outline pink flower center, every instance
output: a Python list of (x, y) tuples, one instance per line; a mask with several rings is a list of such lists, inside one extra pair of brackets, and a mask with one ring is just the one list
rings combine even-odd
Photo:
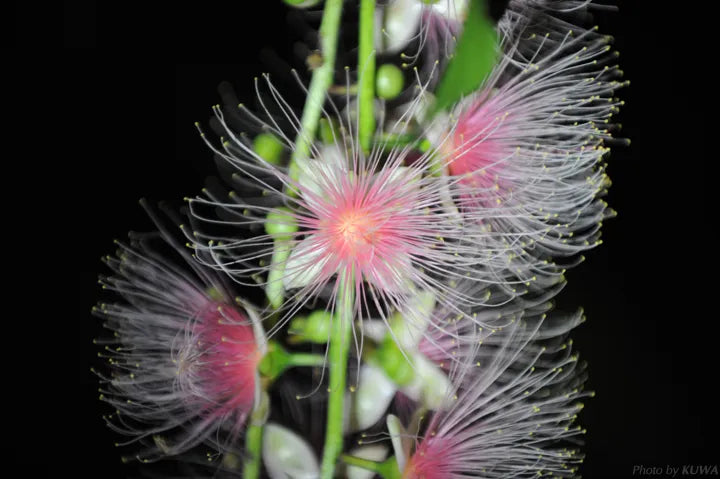
[(311, 231), (312, 250), (321, 253), (323, 264), (323, 277), (327, 278), (339, 271), (354, 271), (358, 281), (363, 277), (382, 289), (397, 289), (410, 271), (410, 255), (424, 233), (424, 227), (416, 209), (417, 195), (404, 178), (391, 179), (390, 173), (384, 172), (372, 177), (363, 177), (361, 173), (357, 178), (338, 177), (337, 181), (338, 187), (328, 188), (326, 196), (321, 204), (308, 205), (316, 217), (305, 220)]
[[(496, 113), (492, 100), (481, 99), (473, 107), (461, 115), (449, 146), (448, 165), (449, 170), (452, 175), (461, 177), (461, 184), (475, 189), (474, 195), (490, 196), (490, 190), (496, 185), (496, 177), (501, 167), (502, 162), (507, 153), (507, 149), (498, 138), (503, 130), (500, 117)], [(487, 194), (481, 190), (488, 190)]]
[(196, 327), (197, 341), (196, 346), (197, 355), (196, 359), (197, 376), (196, 380), (202, 391), (202, 395), (208, 409), (218, 414), (238, 413), (238, 421), (242, 422), (253, 406), (255, 386), (255, 371), (261, 356), (256, 344), (252, 328), (244, 314), (227, 304), (213, 302), (209, 304), (205, 311), (201, 312)]
[(434, 441), (431, 448), (427, 441), (423, 441), (418, 447), (415, 452), (409, 459), (402, 474), (402, 479), (447, 479), (452, 476), (447, 466), (447, 457), (450, 447), (446, 444), (441, 444), (441, 441)]
[(352, 207), (339, 213), (336, 224), (331, 227), (331, 234), (332, 250), (338, 252), (344, 257), (346, 261), (352, 258), (367, 256), (372, 249), (380, 240), (378, 233), (378, 226), (374, 220), (365, 212)]

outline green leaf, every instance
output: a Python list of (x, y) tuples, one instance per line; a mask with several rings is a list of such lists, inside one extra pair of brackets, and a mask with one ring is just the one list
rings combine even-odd
[(433, 114), (452, 106), (464, 96), (478, 89), (489, 75), (497, 61), (499, 50), (497, 46), (498, 38), (495, 26), (487, 13), (486, 0), (470, 0), (467, 16), (453, 55), (445, 71), (435, 92), (436, 102), (433, 108)]

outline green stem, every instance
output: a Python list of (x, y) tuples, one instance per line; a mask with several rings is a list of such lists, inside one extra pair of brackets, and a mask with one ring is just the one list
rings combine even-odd
[(317, 367), (325, 365), (325, 357), (319, 354), (305, 353), (294, 353), (290, 355), (289, 361), (291, 366), (300, 367)]
[[(319, 32), (321, 53), (323, 62), (313, 72), (301, 120), (301, 128), (297, 136), (289, 165), (289, 175), (294, 181), (298, 180), (300, 171), (297, 161), (308, 157), (311, 146), (316, 136), (318, 125), (326, 95), (333, 81), (338, 36), (343, 0), (326, 0)], [(268, 285), (266, 294), (273, 308), (278, 309), (283, 303), (285, 290), (282, 282), (285, 272), (285, 262), (289, 254), (289, 246), (287, 242), (281, 244), (277, 240), (274, 245), (271, 270), (268, 275)], [(297, 196), (297, 191), (291, 187), (286, 189), (285, 193), (290, 196)]]
[(264, 426), (251, 424), (248, 425), (245, 438), (245, 443), (247, 455), (243, 467), (243, 478), (248, 479), (257, 479), (260, 475), (260, 470), (262, 443), (263, 427)]
[(347, 465), (355, 466), (378, 473), (379, 473), (380, 465), (381, 463), (374, 461), (344, 454), (341, 458)]
[(384, 133), (375, 136), (374, 141), (377, 146), (385, 149), (398, 148), (403, 148), (410, 145), (412, 146), (422, 153), (427, 152), (431, 147), (429, 140), (409, 134), (400, 134)]
[(335, 467), (343, 447), (343, 427), (344, 405), (346, 383), (347, 363), (352, 326), (354, 297), (354, 289), (353, 273), (348, 275), (342, 274), (339, 283), (336, 313), (332, 323), (329, 350), (328, 354), (330, 359), (329, 398), (327, 417), (326, 434), (321, 471), (321, 478), (326, 479), (333, 479)]
[(401, 476), (394, 455), (382, 462), (380, 462), (359, 458), (354, 456), (342, 455), (342, 461), (349, 465), (355, 466), (375, 472), (385, 479), (399, 479)]
[(321, 366), (325, 364), (325, 356), (323, 355), (308, 353), (293, 353), (286, 351), (276, 340), (269, 340), (267, 351), (258, 365), (258, 370), (262, 376), (270, 382), (275, 380), (289, 368), (294, 367), (309, 367)]
[(373, 109), (373, 105), (375, 94), (375, 72), (374, 31), (375, 0), (361, 0), (359, 26), (359, 44), (358, 63), (359, 89), (360, 93), (358, 98), (359, 120), (358, 132), (360, 145), (365, 153), (369, 153), (375, 129), (375, 119)]
[(245, 437), (245, 444), (246, 456), (243, 465), (243, 477), (247, 479), (258, 479), (260, 476), (262, 452), (263, 434), (263, 429), (268, 416), (269, 406), (269, 398), (265, 390), (261, 389), (256, 397), (256, 403), (248, 421)]
[[(289, 172), (292, 179), (297, 181), (299, 170), (296, 161), (307, 157), (316, 134), (318, 123), (327, 92), (333, 81), (338, 36), (343, 0), (326, 0), (319, 32), (322, 58), (322, 65), (314, 70), (312, 76), (301, 120), (301, 130), (297, 136), (289, 167)], [(287, 194), (293, 194), (292, 188)]]
[[(290, 176), (294, 182), (298, 180), (300, 171), (297, 160), (307, 158), (310, 152), (310, 148), (316, 136), (318, 125), (326, 95), (333, 81), (338, 36), (343, 0), (326, 0), (319, 32), (321, 53), (323, 62), (313, 72), (302, 114), (300, 131), (298, 132), (288, 168)], [(276, 261), (276, 256), (283, 245), (276, 242), (274, 246), (272, 267), (268, 277), (268, 286), (267, 296), (272, 306), (276, 309), (281, 306), (284, 298), (284, 288), (282, 284), (282, 278), (286, 272), (284, 263), (289, 253), (277, 258), (283, 261)], [(285, 193), (290, 196), (297, 196), (296, 188), (286, 188)]]

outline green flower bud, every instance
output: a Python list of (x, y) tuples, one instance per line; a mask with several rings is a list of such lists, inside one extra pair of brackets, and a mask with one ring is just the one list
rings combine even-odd
[(378, 68), (376, 76), (376, 93), (379, 98), (388, 99), (392, 99), (398, 96), (404, 87), (404, 76), (401, 70), (396, 66), (392, 64), (383, 64)]
[(322, 310), (313, 311), (308, 317), (300, 317), (294, 318), (291, 322), (289, 331), (291, 335), (295, 335), (294, 342), (309, 342), (321, 344), (326, 344), (328, 340), (332, 318), (329, 312)]
[(269, 163), (276, 165), (280, 163), (282, 153), (284, 149), (283, 143), (274, 135), (270, 133), (261, 133), (254, 138), (253, 145), (253, 150), (261, 157)]

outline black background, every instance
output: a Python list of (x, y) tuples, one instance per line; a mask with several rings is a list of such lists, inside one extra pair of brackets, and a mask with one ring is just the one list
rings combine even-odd
[(63, 39), (65, 48), (91, 48), (96, 47), (96, 16), (97, 18), (96, 6), (97, 0), (63, 0), (64, 12), (64, 24)]
[[(112, 239), (124, 237), (128, 229), (147, 230), (152, 227), (136, 201), (142, 197), (181, 205), (183, 196), (196, 194), (213, 167), (211, 157), (194, 130), (193, 121), (207, 122), (220, 80), (230, 80), (250, 103), (253, 77), (264, 71), (274, 72), (280, 89), (290, 88), (264, 48), (302, 69), (292, 50), (304, 33), (290, 27), (286, 10), (279, 1), (214, 2), (154, 11), (128, 5), (129, 13), (105, 9), (97, 49), (40, 57), (40, 67), (14, 75), (32, 111), (17, 123), (29, 136), (17, 142), (13, 162), (30, 169), (4, 177), (16, 193), (8, 196), (6, 223), (10, 230), (6, 255), (21, 266), (9, 304), (7, 321), (30, 328), (7, 336), (6, 368), (12, 373), (4, 388), (11, 445), (5, 446), (10, 463), (28, 477), (126, 477), (130, 470), (120, 463), (114, 437), (100, 418), (107, 410), (97, 399), (97, 380), (88, 370), (98, 360), (92, 340), (99, 332), (99, 321), (90, 315), (90, 307), (101, 297), (96, 275), (104, 269), (98, 258), (113, 250)], [(569, 284), (556, 302), (561, 310), (584, 306), (589, 320), (574, 333), (575, 347), (590, 364), (589, 386), (598, 392), (581, 414), (581, 424), (588, 429), (585, 462), (580, 473), (589, 478), (631, 478), (634, 465), (680, 467), (687, 464), (717, 464), (717, 379), (715, 285), (710, 264), (718, 244), (711, 229), (716, 218), (705, 203), (710, 136), (708, 107), (695, 81), (701, 74), (694, 30), (684, 24), (681, 8), (647, 8), (646, 2), (623, 2), (619, 12), (596, 15), (602, 32), (614, 34), (621, 64), (632, 84), (619, 94), (627, 103), (618, 118), (633, 145), (612, 150), (608, 170), (613, 182), (608, 201), (620, 214), (603, 225), (604, 245), (586, 254), (587, 261), (567, 274)], [(17, 65), (28, 65), (27, 59), (12, 60)]]

